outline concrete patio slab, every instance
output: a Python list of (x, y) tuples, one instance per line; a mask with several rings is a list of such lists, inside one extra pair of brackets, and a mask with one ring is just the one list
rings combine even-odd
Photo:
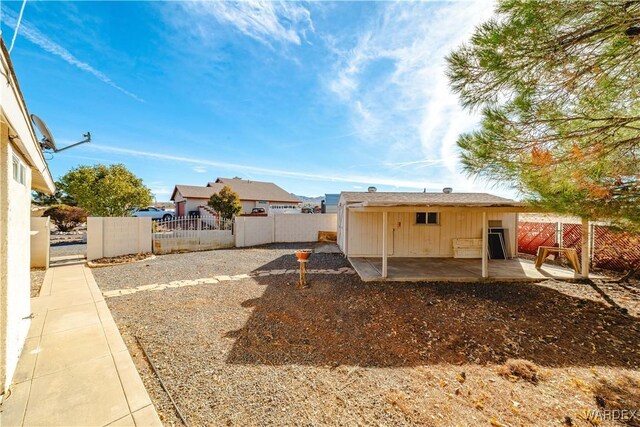
[[(479, 259), (431, 258), (404, 257), (388, 258), (388, 277), (384, 280), (381, 275), (382, 267), (382, 258), (371, 258), (349, 257), (350, 262), (363, 281), (446, 281), (469, 282), (486, 280), (501, 281), (538, 281), (550, 279), (567, 280), (579, 279), (580, 275), (569, 269), (545, 263), (540, 269), (536, 269), (532, 261), (517, 258), (504, 260), (489, 260), (489, 279), (482, 279), (482, 267)], [(603, 276), (592, 274), (590, 278), (602, 278)]]
[(51, 268), (47, 271), (40, 296), (32, 299), (33, 320), (9, 392), (4, 397), (0, 407), (0, 426), (107, 426), (162, 426), (161, 422), (114, 321), (89, 269), (82, 264), (77, 263)]

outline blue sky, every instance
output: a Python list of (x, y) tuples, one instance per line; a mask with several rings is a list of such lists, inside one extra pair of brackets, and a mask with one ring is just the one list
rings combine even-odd
[[(152, 189), (159, 201), (167, 200), (175, 184), (203, 185), (219, 176), (271, 181), (296, 194), (311, 196), (342, 191), (360, 191), (373, 184), (380, 190), (415, 191), (438, 191), (446, 185), (457, 191), (484, 191), (513, 196), (514, 192), (466, 177), (460, 169), (455, 141), (460, 133), (476, 127), (478, 118), (462, 110), (444, 75), (444, 55), (467, 39), (475, 25), (491, 17), (492, 3), (482, 2), (185, 2), (181, 1), (109, 2), (72, 2), (28, 1), (11, 55), (29, 110), (45, 119), (60, 147), (80, 140), (88, 129), (93, 133), (93, 142), (55, 155), (48, 163), (55, 179), (79, 164), (124, 163)], [(2, 1), (2, 36), (8, 46), (12, 40), (22, 2)]]

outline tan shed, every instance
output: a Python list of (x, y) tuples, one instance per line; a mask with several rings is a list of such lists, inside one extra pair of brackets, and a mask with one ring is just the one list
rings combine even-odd
[[(422, 279), (409, 271), (416, 266), (421, 268), (428, 264), (431, 272), (441, 269), (443, 273), (430, 276), (445, 279), (489, 278), (490, 274), (489, 259), (504, 261), (503, 268), (514, 264), (508, 262), (517, 257), (517, 233), (518, 213), (529, 210), (524, 203), (484, 193), (457, 193), (449, 190), (441, 193), (377, 192), (341, 192), (338, 207), (338, 245), (359, 272), (368, 268), (370, 273), (368, 277), (378, 275), (377, 279)], [(516, 269), (523, 268), (518, 262)]]

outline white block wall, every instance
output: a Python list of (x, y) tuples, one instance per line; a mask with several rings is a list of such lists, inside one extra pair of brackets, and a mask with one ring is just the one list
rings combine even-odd
[(266, 217), (235, 217), (234, 230), (236, 239), (235, 242), (237, 247), (254, 246), (274, 242), (274, 220), (275, 216), (270, 216)]
[(275, 242), (309, 242), (318, 241), (318, 231), (328, 231), (337, 232), (337, 214), (286, 214), (284, 215), (275, 215)]
[(151, 252), (152, 248), (152, 222), (151, 218), (124, 217), (89, 217), (87, 220), (87, 258), (89, 261), (105, 257), (113, 257), (121, 255), (133, 254), (147, 252)]
[(276, 242), (313, 242), (318, 240), (318, 231), (337, 231), (337, 214), (318, 215), (314, 214), (282, 214), (265, 217), (236, 217), (235, 224), (236, 247), (252, 246)]
[(40, 268), (49, 268), (50, 230), (50, 217), (31, 217), (31, 267)]

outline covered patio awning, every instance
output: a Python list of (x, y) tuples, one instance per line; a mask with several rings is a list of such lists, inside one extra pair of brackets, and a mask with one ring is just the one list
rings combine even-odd
[[(462, 261), (470, 265), (475, 263), (474, 269), (479, 269), (479, 278), (484, 279), (491, 277), (500, 277), (502, 270), (509, 264), (514, 272), (521, 271), (516, 276), (524, 279), (528, 277), (545, 278), (542, 273), (537, 274), (527, 273), (530, 269), (518, 260), (504, 260), (494, 261), (499, 268), (490, 268), (489, 263), (488, 245), (489, 241), (489, 213), (515, 213), (533, 212), (538, 210), (526, 203), (484, 193), (455, 193), (451, 192), (435, 193), (381, 192), (343, 192), (342, 197), (346, 205), (347, 210), (351, 212), (377, 212), (382, 214), (381, 234), (382, 240), (382, 255), (380, 259), (380, 275), (382, 279), (392, 280), (390, 273), (390, 260), (388, 253), (389, 244), (386, 230), (389, 226), (389, 213), (398, 212), (420, 212), (427, 209), (439, 212), (457, 212), (472, 211), (482, 213), (482, 253), (480, 261), (471, 259), (464, 260), (454, 259), (450, 261)], [(588, 243), (588, 221), (584, 220), (583, 226), (582, 265), (580, 275), (584, 278), (589, 277), (589, 269), (590, 247)], [(398, 266), (400, 261), (393, 257), (393, 263)], [(511, 265), (504, 261), (512, 261)], [(474, 278), (473, 274), (467, 278)], [(535, 269), (532, 263), (531, 268)]]

